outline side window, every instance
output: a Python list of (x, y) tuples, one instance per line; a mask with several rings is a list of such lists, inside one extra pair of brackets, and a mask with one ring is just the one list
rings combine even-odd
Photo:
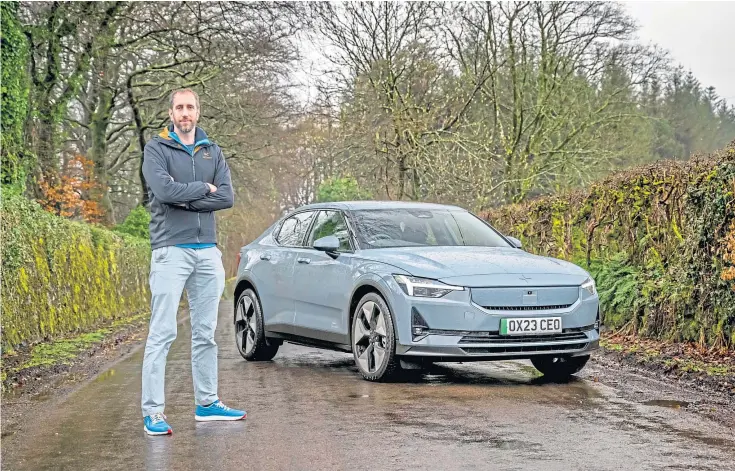
[(314, 213), (313, 211), (308, 211), (299, 213), (287, 219), (283, 223), (276, 239), (281, 245), (288, 246), (300, 246), (303, 236), (308, 228)]
[(316, 219), (311, 232), (307, 240), (307, 246), (311, 247), (315, 241), (323, 237), (334, 235), (340, 240), (340, 251), (350, 251), (351, 247), (348, 228), (344, 217), (340, 211), (321, 211), (318, 215)]

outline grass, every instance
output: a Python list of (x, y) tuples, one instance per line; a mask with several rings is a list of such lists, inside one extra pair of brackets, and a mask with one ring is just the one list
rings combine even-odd
[(600, 345), (604, 348), (608, 350), (614, 350), (612, 351), (622, 352), (625, 348), (622, 344), (614, 343), (608, 341), (604, 339), (600, 339)]
[(640, 363), (652, 363), (661, 365), (668, 371), (674, 370), (686, 373), (704, 373), (709, 376), (730, 376), (735, 375), (735, 366), (728, 364), (721, 364), (714, 362), (701, 360), (684, 356), (671, 356), (655, 348), (647, 347), (635, 343), (631, 344), (620, 342), (616, 342), (602, 337), (600, 344), (605, 350), (618, 352), (635, 356)]
[(711, 365), (700, 361), (676, 358), (674, 359), (667, 359), (662, 363), (668, 368), (673, 369), (677, 369), (684, 372), (699, 373), (703, 372), (710, 376), (729, 376), (735, 374), (735, 369), (727, 365)]
[[(94, 345), (103, 341), (105, 337), (123, 327), (136, 324), (145, 321), (150, 316), (147, 311), (133, 316), (115, 320), (107, 327), (69, 338), (54, 340), (50, 342), (39, 343), (32, 348), (29, 359), (9, 372), (13, 373), (35, 367), (61, 365), (69, 365), (80, 354)], [(4, 352), (4, 356), (14, 356), (18, 354), (12, 350)], [(8, 373), (2, 371), (2, 382), (6, 379)]]
[(20, 366), (18, 370), (41, 366), (50, 366), (58, 364), (68, 364), (80, 353), (94, 344), (103, 340), (106, 334), (110, 333), (110, 329), (100, 329), (100, 330), (78, 336), (73, 338), (54, 341), (50, 343), (44, 343), (34, 346), (29, 360)]

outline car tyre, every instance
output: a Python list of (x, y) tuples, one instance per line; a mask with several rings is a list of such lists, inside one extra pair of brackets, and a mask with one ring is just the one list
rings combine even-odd
[(395, 378), (401, 371), (399, 359), (395, 354), (396, 340), (393, 317), (389, 308), (381, 296), (373, 292), (365, 295), (358, 304), (353, 314), (351, 333), (352, 350), (355, 362), (364, 379), (371, 381), (387, 381)]
[(261, 305), (257, 294), (251, 289), (246, 289), (239, 297), (235, 307), (234, 326), (235, 324), (235, 339), (238, 350), (242, 357), (249, 361), (267, 361), (272, 359), (276, 355), (280, 345), (276, 343), (269, 343), (265, 335), (264, 325)]
[(590, 358), (589, 354), (582, 356), (568, 357), (562, 356), (558, 357), (548, 356), (533, 357), (531, 360), (533, 366), (543, 374), (545, 378), (553, 380), (562, 380), (566, 379), (582, 370)]

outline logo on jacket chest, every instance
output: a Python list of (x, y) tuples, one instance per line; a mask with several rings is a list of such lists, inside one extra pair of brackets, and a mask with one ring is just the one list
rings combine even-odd
[(210, 160), (212, 159), (211, 154), (208, 148), (203, 151), (203, 159)]

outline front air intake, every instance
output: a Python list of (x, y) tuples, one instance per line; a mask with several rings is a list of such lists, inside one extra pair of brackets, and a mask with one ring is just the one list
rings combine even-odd
[(566, 309), (571, 308), (572, 304), (564, 304), (562, 305), (552, 305), (540, 306), (536, 305), (522, 306), (483, 306), (483, 308), (489, 311), (531, 311), (554, 310)]
[(411, 329), (413, 341), (419, 340), (425, 337), (429, 328), (428, 324), (415, 307), (412, 307), (412, 323)]

